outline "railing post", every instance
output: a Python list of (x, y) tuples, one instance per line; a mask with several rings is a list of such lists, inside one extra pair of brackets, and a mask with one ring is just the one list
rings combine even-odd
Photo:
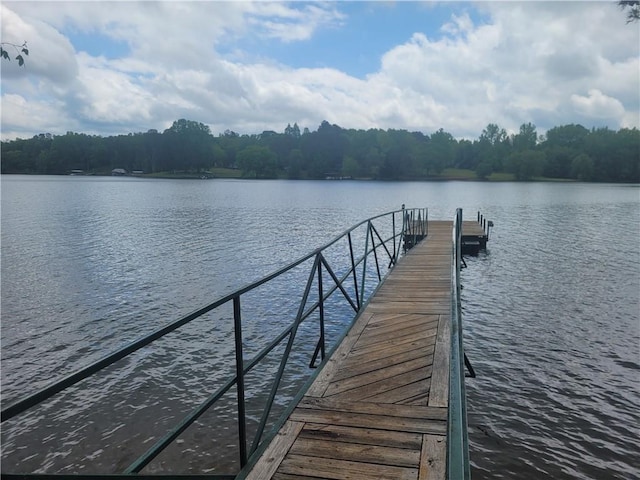
[(395, 264), (397, 260), (396, 245), (396, 231), (395, 214), (395, 210), (392, 214), (392, 228), (393, 248), (393, 264)]
[(245, 466), (247, 462), (246, 414), (245, 407), (244, 372), (243, 348), (242, 335), (242, 328), (241, 315), (240, 296), (233, 297), (234, 323), (235, 350), (236, 364), (236, 373), (238, 424), (239, 443), (240, 453), (240, 459), (241, 467)]
[(254, 453), (258, 447), (271, 410), (287, 364), (299, 326), (303, 319), (304, 307), (306, 304), (311, 288), (314, 277), (317, 271), (317, 264), (321, 261), (322, 255), (319, 251), (315, 257), (314, 264), (309, 274), (301, 302), (298, 308), (298, 312), (288, 335), (287, 343), (279, 364), (278, 370), (273, 381), (269, 395), (266, 401), (266, 405), (255, 433), (250, 451), (250, 455)]
[(380, 269), (379, 262), (377, 254), (377, 249), (373, 233), (374, 233), (374, 229), (371, 223), (370, 222), (367, 235), (371, 235), (371, 240), (372, 248), (376, 265), (377, 274), (379, 282), (382, 279)]
[(402, 204), (402, 224), (401, 237), (400, 242), (401, 240), (403, 252), (407, 253), (406, 252), (406, 228), (407, 230), (406, 221), (405, 208), (405, 204)]
[(320, 333), (318, 342), (316, 346), (309, 365), (310, 368), (315, 368), (315, 362), (319, 353), (321, 356), (321, 362), (325, 357), (325, 333), (324, 310), (324, 297), (322, 275), (322, 262), (318, 262), (317, 268), (318, 284), (318, 297), (319, 321)]
[(366, 279), (366, 270), (368, 254), (369, 232), (371, 222), (369, 219), (367, 226), (367, 233), (365, 237), (365, 249), (363, 257), (362, 279), (361, 284), (361, 289), (360, 293), (361, 297), (359, 303), (361, 306), (364, 302), (365, 281)]
[(428, 207), (425, 207), (425, 236), (428, 236), (429, 227), (428, 218)]
[(321, 360), (325, 360), (325, 335), (324, 308), (322, 270), (322, 262), (318, 262), (317, 272), (318, 278), (319, 305), (320, 329), (320, 344)]
[(355, 261), (351, 233), (348, 234), (348, 239), (350, 254), (351, 264), (354, 283), (354, 289), (356, 300), (358, 311), (359, 311), (361, 307), (361, 303), (359, 293), (358, 283), (357, 276)]

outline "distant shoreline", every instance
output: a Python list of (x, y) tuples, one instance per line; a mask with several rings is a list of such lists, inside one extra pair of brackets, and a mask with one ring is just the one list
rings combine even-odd
[[(493, 183), (516, 182), (543, 182), (566, 183), (575, 183), (580, 181), (575, 179), (536, 177), (526, 180), (517, 180), (513, 174), (495, 173), (484, 179), (478, 178), (473, 171), (464, 171), (453, 174), (446, 172), (438, 176), (412, 178), (378, 179), (361, 177), (345, 178), (288, 178), (284, 177), (266, 178), (259, 178), (243, 176), (241, 171), (230, 169), (220, 169), (216, 171), (172, 173), (168, 172), (162, 172), (149, 174), (141, 173), (112, 174), (103, 172), (77, 172), (65, 174), (19, 173), (3, 173), (2, 176), (22, 175), (45, 176), (59, 177), (64, 176), (111, 177), (182, 180), (202, 180), (225, 179), (250, 180), (277, 180), (341, 182), (345, 181), (370, 182), (446, 182), (457, 181)], [(586, 181), (582, 183), (613, 183), (611, 182)], [(626, 183), (624, 182), (612, 182), (616, 183)]]

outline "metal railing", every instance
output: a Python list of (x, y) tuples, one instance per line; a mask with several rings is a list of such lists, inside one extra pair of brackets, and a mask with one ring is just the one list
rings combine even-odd
[(494, 226), (493, 221), (487, 220), (478, 210), (477, 215), (477, 219), (478, 223), (482, 226), (484, 232), (488, 240), (490, 233), (490, 229)]
[(427, 209), (413, 209), (405, 210), (404, 203), (402, 206), (404, 222), (404, 239), (403, 246), (405, 251), (413, 247), (417, 243), (427, 236), (428, 232), (428, 213)]
[(449, 387), (448, 449), (447, 456), (447, 466), (448, 478), (452, 480), (470, 480), (470, 470), (468, 440), (464, 367), (464, 353), (462, 319), (460, 274), (462, 259), (461, 251), (462, 235), (462, 209), (457, 209), (454, 221), (453, 235), (452, 290), (451, 319), (451, 349)]
[[(115, 351), (42, 389), (15, 402), (1, 411), (1, 423), (11, 419), (121, 360), (207, 313), (225, 306), (233, 308), (233, 333), (236, 371), (202, 402), (166, 433), (150, 448), (121, 473), (109, 476), (115, 478), (138, 474), (200, 417), (225, 395), (235, 387), (238, 439), (238, 454), (240, 467), (246, 465), (261, 443), (300, 326), (305, 320), (317, 318), (319, 323), (318, 338), (309, 366), (314, 367), (318, 357), (323, 360), (326, 354), (325, 319), (328, 308), (335, 304), (328, 299), (335, 293), (353, 312), (353, 317), (361, 310), (376, 288), (369, 285), (372, 276), (378, 285), (386, 273), (396, 262), (407, 244), (406, 240), (410, 234), (413, 242), (417, 233), (426, 236), (427, 208), (402, 209), (372, 217), (348, 229), (323, 246), (275, 272), (211, 303)], [(292, 312), (293, 321), (249, 359), (245, 358), (244, 348), (242, 299), (250, 292), (297, 268), (307, 268), (311, 264), (301, 300)], [(248, 439), (246, 410), (247, 398), (245, 379), (267, 356), (281, 345), (285, 347), (277, 365), (277, 371), (271, 386), (252, 441)], [(37, 478), (43, 475), (2, 473), (3, 478)], [(71, 477), (95, 478), (101, 475), (62, 475), (55, 478)], [(207, 475), (208, 478), (234, 478), (229, 475)], [(363, 248), (360, 255), (356, 254), (358, 241)], [(375, 269), (370, 265), (372, 260), (375, 264)]]

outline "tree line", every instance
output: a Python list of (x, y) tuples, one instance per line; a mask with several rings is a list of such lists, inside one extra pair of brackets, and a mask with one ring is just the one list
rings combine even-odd
[(406, 180), (442, 178), (445, 169), (464, 169), (483, 179), (503, 172), (518, 180), (528, 180), (540, 177), (610, 182), (640, 182), (640, 132), (637, 128), (614, 131), (607, 128), (588, 128), (573, 124), (555, 127), (540, 136), (532, 123), (522, 124), (518, 133), (510, 135), (496, 124), (489, 124), (476, 140), (458, 140), (442, 129), (430, 134), (391, 129), (345, 129), (324, 120), (315, 131), (301, 130), (296, 123), (287, 125), (283, 132), (265, 131), (259, 134), (244, 135), (228, 130), (214, 137), (206, 124), (181, 118), (162, 133), (156, 130), (107, 137), (70, 132), (63, 135), (39, 134), (30, 139), (17, 139), (1, 143), (1, 173), (46, 174), (68, 174), (74, 171), (109, 175), (113, 169), (152, 173), (207, 172), (215, 168), (236, 169), (243, 177), (309, 179), (344, 177), (389, 180)]

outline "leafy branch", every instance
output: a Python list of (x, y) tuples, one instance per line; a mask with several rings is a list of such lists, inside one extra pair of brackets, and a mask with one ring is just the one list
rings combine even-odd
[(627, 11), (627, 23), (631, 23), (640, 20), (640, 0), (619, 0), (618, 4), (620, 8)]
[(11, 47), (16, 50), (18, 54), (15, 58), (18, 62), (19, 66), (24, 66), (24, 59), (23, 54), (27, 57), (29, 53), (26, 40), (22, 45), (20, 45), (8, 42), (0, 42), (0, 57), (7, 60), (11, 60), (7, 47)]

